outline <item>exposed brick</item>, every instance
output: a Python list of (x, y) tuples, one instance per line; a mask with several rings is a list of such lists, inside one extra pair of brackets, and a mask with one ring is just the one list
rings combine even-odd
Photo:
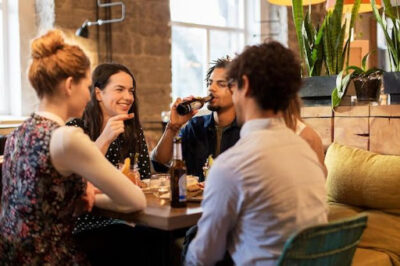
[(161, 21), (168, 21), (170, 18), (169, 6), (169, 2), (167, 1), (162, 2), (146, 1), (144, 5), (144, 13), (146, 14), (145, 18), (148, 20)]
[[(97, 1), (93, 0), (68, 0), (70, 1), (66, 1), (68, 5), (64, 7), (69, 8), (70, 8), (73, 10), (79, 9), (92, 10), (95, 12), (96, 12), (97, 5)], [(55, 0), (56, 2), (59, 0)], [(103, 0), (102, 2), (104, 2)]]
[[(147, 121), (160, 121), (160, 111), (168, 110), (171, 102), (171, 63), (170, 54), (171, 50), (170, 37), (171, 39), (169, 0), (131, 0), (124, 1), (126, 8), (125, 21), (111, 24), (112, 30), (112, 53), (113, 61), (126, 65), (134, 74), (138, 88), (138, 97), (140, 112), (140, 117), (143, 123)], [(68, 33), (69, 37), (81, 45), (91, 58), (93, 64), (97, 64), (100, 56), (100, 62), (104, 62), (106, 50), (105, 32), (106, 28), (104, 25), (99, 27), (100, 32), (100, 42), (97, 44), (97, 26), (89, 28), (89, 40), (73, 36), (77, 28), (81, 26), (85, 19), (96, 20), (96, 0), (55, 0), (55, 25)], [(120, 8), (112, 8), (112, 18), (120, 17)], [(160, 136), (161, 132), (156, 130), (145, 130), (152, 136)], [(105, 10), (100, 8), (100, 18), (105, 18)], [(100, 54), (96, 55), (99, 49)]]
[(169, 38), (171, 34), (170, 26), (167, 24), (162, 24), (159, 22), (151, 21), (149, 21), (143, 24), (138, 27), (139, 33), (144, 36), (154, 36), (156, 35), (161, 37), (165, 37)]
[(156, 36), (154, 37), (149, 37), (145, 38), (145, 41), (143, 46), (144, 54), (149, 55), (169, 55), (171, 52), (171, 45), (169, 39)]

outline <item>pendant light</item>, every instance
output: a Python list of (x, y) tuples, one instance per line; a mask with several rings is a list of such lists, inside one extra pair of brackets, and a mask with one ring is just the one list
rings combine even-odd
[[(371, 1), (369, 0), (361, 0), (360, 9), (359, 8), (359, 13), (364, 13), (373, 11), (372, 10)], [(354, 4), (355, 0), (344, 0), (343, 13), (350, 13)], [(336, 0), (327, 0), (326, 9), (329, 10), (333, 10), (336, 2)], [(381, 8), (381, 0), (375, 0), (376, 4), (377, 9)]]
[[(268, 0), (269, 3), (277, 5), (292, 6), (292, 0)], [(325, 2), (327, 0), (303, 0), (303, 6), (305, 6), (317, 4)]]

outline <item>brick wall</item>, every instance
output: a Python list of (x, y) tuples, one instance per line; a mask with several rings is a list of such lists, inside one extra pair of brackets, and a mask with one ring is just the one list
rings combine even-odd
[[(126, 8), (125, 21), (111, 24), (112, 38), (112, 61), (124, 64), (130, 68), (136, 78), (140, 117), (151, 148), (161, 135), (161, 131), (160, 116), (161, 111), (168, 110), (171, 99), (171, 47), (170, 40), (171, 36), (169, 4), (169, 0), (129, 0), (124, 2)], [(105, 25), (99, 27), (93, 26), (89, 28), (89, 39), (74, 37), (74, 33), (87, 18), (91, 21), (96, 21), (96, 0), (55, 0), (55, 26), (64, 30), (68, 36), (74, 39), (88, 51), (95, 66), (99, 62), (105, 62), (106, 43), (105, 38)], [(120, 17), (120, 7), (112, 7), (112, 18)], [(100, 18), (104, 18), (104, 8), (100, 8)], [(97, 43), (97, 32), (98, 28), (101, 42)]]

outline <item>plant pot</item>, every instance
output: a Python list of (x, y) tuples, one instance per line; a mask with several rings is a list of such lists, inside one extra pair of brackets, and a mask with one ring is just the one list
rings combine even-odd
[(371, 77), (372, 76), (368, 77), (358, 77), (353, 79), (354, 86), (356, 91), (357, 101), (377, 101), (379, 100), (381, 84), (381, 79), (379, 76), (375, 76)]
[(334, 76), (315, 76), (311, 77), (303, 78), (303, 83), (301, 88), (299, 94), (302, 99), (304, 106), (331, 105), (331, 95), (336, 86), (336, 75)]
[(390, 96), (390, 103), (393, 104), (393, 103), (398, 104), (400, 103), (400, 72), (384, 72), (383, 75), (383, 81), (384, 93), (389, 94)]

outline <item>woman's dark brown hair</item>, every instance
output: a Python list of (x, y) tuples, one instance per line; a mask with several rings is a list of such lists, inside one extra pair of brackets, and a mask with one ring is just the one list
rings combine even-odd
[(288, 108), (284, 111), (283, 110), (283, 115), (285, 122), (286, 126), (296, 132), (297, 126), (297, 122), (299, 121), (303, 122), (303, 121), (301, 117), (301, 108), (302, 102), (299, 96), (297, 94), (295, 97), (290, 100)]
[(134, 153), (139, 153), (141, 148), (139, 138), (141, 127), (138, 110), (138, 100), (136, 96), (136, 82), (134, 76), (126, 66), (114, 63), (105, 63), (97, 66), (93, 72), (92, 76), (91, 99), (87, 105), (84, 112), (83, 117), (85, 128), (87, 128), (90, 138), (94, 141), (100, 136), (103, 124), (103, 114), (96, 96), (96, 87), (102, 91), (103, 91), (109, 82), (111, 76), (120, 72), (124, 72), (131, 76), (133, 81), (133, 89), (134, 101), (128, 113), (135, 113), (134, 119), (124, 120), (125, 130), (123, 134), (119, 136), (124, 142), (120, 149), (120, 161), (129, 156), (129, 148), (134, 146)]
[(31, 53), (32, 61), (29, 70), (29, 79), (39, 98), (41, 98), (45, 95), (53, 96), (60, 81), (72, 76), (75, 83), (86, 76), (86, 74), (90, 67), (90, 61), (89, 59), (81, 48), (75, 45), (70, 45), (64, 42), (63, 34), (58, 30), (52, 30), (43, 35), (33, 40), (31, 44)]

